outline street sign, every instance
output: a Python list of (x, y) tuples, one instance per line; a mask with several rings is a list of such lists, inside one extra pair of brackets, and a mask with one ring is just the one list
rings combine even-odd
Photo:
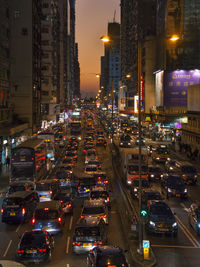
[(143, 255), (144, 259), (149, 259), (149, 252), (150, 244), (149, 240), (143, 240)]

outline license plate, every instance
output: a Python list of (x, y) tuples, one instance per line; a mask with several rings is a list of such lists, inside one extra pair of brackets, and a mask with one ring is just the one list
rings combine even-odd
[(83, 243), (83, 247), (90, 247), (91, 245), (91, 243)]
[(89, 192), (90, 190), (91, 189), (86, 189), (85, 192)]
[(43, 227), (42, 229), (50, 229), (50, 226), (45, 226), (47, 227)]
[(28, 254), (33, 253), (37, 253), (37, 250), (27, 250), (26, 253)]
[(47, 196), (40, 196), (40, 198), (45, 198)]
[(176, 197), (180, 197), (180, 194), (176, 194)]
[(63, 179), (59, 180), (62, 182), (65, 182), (65, 180)]
[(13, 212), (12, 213), (11, 211), (10, 216), (15, 216), (17, 214)]

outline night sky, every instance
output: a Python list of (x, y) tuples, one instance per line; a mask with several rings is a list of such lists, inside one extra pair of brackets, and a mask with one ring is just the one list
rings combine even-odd
[(103, 46), (104, 46), (100, 38), (103, 34), (104, 36), (107, 32), (107, 26), (108, 22), (113, 22), (115, 10), (116, 10), (116, 14), (115, 18), (116, 22), (120, 22), (120, 0), (76, 0), (76, 41), (79, 45), (79, 57), (81, 76), (81, 92), (83, 96), (92, 96), (96, 95), (99, 86), (98, 83), (98, 78), (96, 78), (95, 73), (100, 73), (100, 56), (103, 56), (104, 52)]

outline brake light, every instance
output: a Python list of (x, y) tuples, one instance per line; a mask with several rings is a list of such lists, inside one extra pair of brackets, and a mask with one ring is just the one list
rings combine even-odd
[(24, 253), (24, 250), (18, 250), (18, 254), (20, 254)]
[(58, 222), (61, 222), (62, 220), (60, 216), (58, 219)]
[(89, 199), (90, 200), (92, 200), (91, 196)]
[(35, 224), (35, 218), (32, 219), (32, 224)]
[(61, 203), (63, 203), (63, 200), (60, 200)]
[(4, 211), (3, 207), (1, 210), (1, 213), (5, 212)]
[(108, 180), (105, 180), (104, 183), (107, 184), (108, 182)]
[(108, 216), (105, 214), (99, 217), (103, 218), (106, 218)]
[(48, 208), (44, 208), (45, 211), (48, 211), (50, 209)]
[(104, 244), (100, 241), (96, 241), (98, 242), (93, 242), (93, 245), (100, 245)]
[(86, 216), (82, 215), (81, 214), (81, 218), (84, 218)]
[(82, 244), (79, 242), (73, 242), (72, 245), (75, 246), (80, 246)]
[(44, 249), (39, 249), (40, 252), (46, 252), (46, 248), (42, 248)]
[(53, 193), (51, 189), (49, 192), (51, 195)]
[(72, 206), (71, 202), (70, 204), (67, 204), (67, 207), (71, 207)]
[(109, 202), (110, 201), (108, 196), (107, 198), (107, 202)]
[(25, 212), (25, 208), (22, 209), (22, 213), (24, 216)]
[(80, 187), (78, 187), (78, 190), (80, 190)]

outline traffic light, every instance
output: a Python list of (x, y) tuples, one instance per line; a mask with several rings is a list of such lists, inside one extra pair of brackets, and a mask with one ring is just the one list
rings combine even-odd
[(140, 210), (140, 215), (142, 218), (146, 218), (148, 215), (148, 211), (147, 210), (143, 208), (143, 209)]

